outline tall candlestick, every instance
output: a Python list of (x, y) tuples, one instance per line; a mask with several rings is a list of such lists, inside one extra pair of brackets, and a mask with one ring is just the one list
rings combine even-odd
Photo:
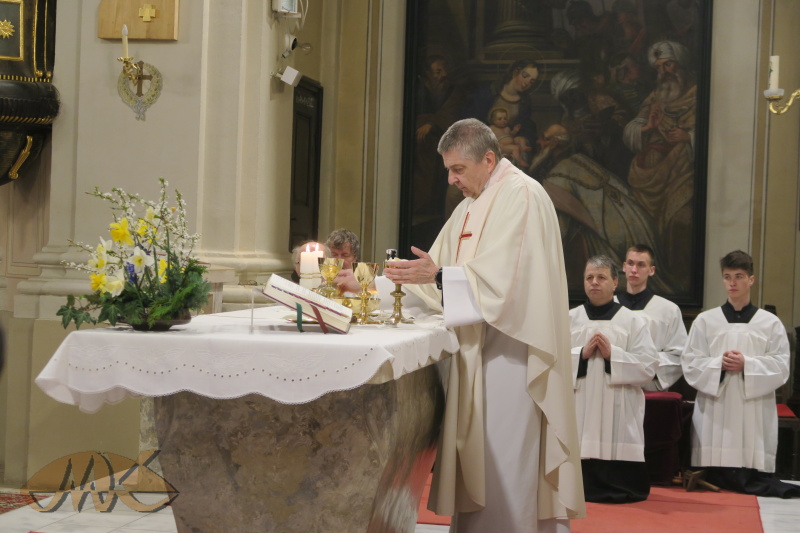
[(122, 30), (122, 41), (123, 53), (122, 57), (129, 58), (128, 41), (128, 30), (127, 25), (123, 25)]
[(770, 91), (774, 91), (779, 89), (779, 56), (770, 56), (769, 63), (769, 83), (768, 87)]

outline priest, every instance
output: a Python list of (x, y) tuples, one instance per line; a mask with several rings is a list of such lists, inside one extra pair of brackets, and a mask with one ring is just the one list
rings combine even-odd
[(638, 244), (632, 246), (627, 250), (623, 269), (626, 279), (626, 289), (618, 293), (617, 299), (625, 308), (641, 312), (648, 322), (648, 328), (658, 353), (659, 363), (655, 378), (643, 388), (649, 391), (664, 391), (677, 382), (682, 375), (681, 364), (681, 354), (687, 338), (687, 334), (680, 308), (672, 302), (654, 293), (648, 286), (648, 280), (656, 274), (655, 252), (648, 245)]
[(501, 156), (498, 141), (486, 124), (472, 118), (453, 123), (437, 145), (448, 173), (448, 179), (465, 197), (447, 222), (428, 253), (411, 247), (418, 259), (395, 263), (384, 271), (387, 278), (417, 293), (433, 309), (443, 310), (446, 325), (454, 328), (462, 347), (451, 362), (442, 437), (439, 444), (430, 501), (431, 509), (440, 514), (453, 516), (451, 532), (569, 532), (569, 519), (585, 516), (571, 375), (567, 290), (560, 233), (554, 207), (541, 186)]
[(649, 494), (649, 478), (644, 459), (644, 432), (643, 427), (645, 400), (642, 386), (652, 380), (658, 365), (657, 355), (645, 318), (614, 301), (614, 292), (618, 283), (616, 264), (608, 256), (594, 256), (587, 261), (584, 273), (584, 285), (587, 296), (586, 303), (570, 311), (574, 381), (584, 486), (586, 501), (601, 503), (625, 503), (645, 500)]
[(784, 326), (776, 316), (751, 304), (750, 291), (754, 281), (753, 261), (749, 254), (738, 250), (729, 253), (720, 260), (723, 282), (728, 296), (726, 304), (699, 314), (692, 325), (682, 359), (683, 372), (688, 383), (698, 391), (692, 421), (692, 466), (707, 467), (706, 480), (727, 489), (764, 496), (799, 497), (800, 487), (782, 483), (774, 477), (778, 435), (775, 390), (784, 384), (789, 376), (790, 347)]

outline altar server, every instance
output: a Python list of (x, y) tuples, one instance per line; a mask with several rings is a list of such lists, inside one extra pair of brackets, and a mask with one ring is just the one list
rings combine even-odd
[(648, 281), (655, 273), (654, 251), (647, 245), (639, 244), (628, 248), (623, 268), (626, 278), (626, 288), (617, 295), (618, 301), (625, 307), (634, 311), (642, 311), (642, 315), (648, 320), (648, 328), (658, 353), (659, 363), (655, 378), (643, 387), (646, 390), (666, 390), (678, 381), (682, 374), (681, 365), (681, 354), (687, 339), (687, 334), (680, 308), (672, 302), (655, 294), (648, 286)]
[(800, 495), (800, 489), (783, 486), (768, 473), (774, 472), (778, 433), (775, 390), (787, 381), (789, 374), (789, 344), (784, 326), (775, 315), (755, 307), (750, 300), (750, 291), (755, 279), (752, 258), (745, 252), (738, 250), (729, 253), (720, 260), (723, 281), (728, 297), (725, 305), (700, 313), (693, 323), (681, 361), (687, 382), (698, 391), (692, 422), (692, 465), (700, 467), (724, 467), (719, 469), (709, 469), (706, 480), (729, 489), (762, 495)]
[(575, 394), (586, 502), (623, 503), (645, 500), (649, 493), (649, 479), (644, 459), (644, 434), (643, 427), (645, 400), (642, 385), (652, 381), (658, 365), (657, 353), (649, 332), (645, 317), (624, 307), (613, 299), (618, 282), (616, 266), (608, 256), (595, 256), (588, 260), (584, 273), (584, 285), (588, 301), (570, 311)]
[(446, 325), (454, 328), (462, 348), (453, 358), (448, 380), (447, 403), (431, 493), (431, 508), (439, 514), (454, 515), (450, 531), (520, 533), (569, 531), (569, 519), (585, 515), (581, 480), (570, 354), (567, 289), (559, 226), (553, 204), (541, 186), (501, 156), (497, 139), (486, 125), (472, 118), (454, 123), (441, 138), (438, 149), (448, 173), (449, 184), (457, 186), (465, 198), (450, 217), (428, 253), (412, 247), (419, 259), (395, 263), (384, 275), (422, 297), (430, 308), (443, 310)]

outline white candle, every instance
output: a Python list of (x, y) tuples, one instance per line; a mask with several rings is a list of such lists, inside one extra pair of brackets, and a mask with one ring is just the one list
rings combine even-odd
[[(315, 243), (315, 251), (313, 252), (316, 258), (324, 258), (324, 254), (325, 254), (324, 250), (322, 250), (319, 243)], [(319, 272), (319, 268), (317, 263), (317, 272)]]
[(128, 43), (128, 30), (127, 25), (123, 25), (122, 30), (122, 41), (123, 53), (122, 57), (129, 58)]
[(319, 271), (319, 267), (316, 252), (312, 251), (310, 245), (306, 245), (306, 249), (300, 253), (300, 275), (311, 275)]
[(769, 63), (769, 83), (768, 87), (770, 91), (774, 91), (779, 89), (779, 56), (770, 56)]

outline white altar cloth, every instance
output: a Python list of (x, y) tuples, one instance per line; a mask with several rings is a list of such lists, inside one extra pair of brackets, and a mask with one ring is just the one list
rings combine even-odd
[(444, 358), (458, 350), (458, 342), (454, 333), (443, 326), (441, 315), (422, 318), (415, 324), (392, 326), (352, 326), (348, 335), (322, 334), (318, 325), (304, 325), (305, 333), (300, 333), (294, 324), (283, 318), (292, 312), (283, 306), (255, 308), (252, 328), (250, 310), (194, 317), (189, 324), (163, 332), (142, 332), (123, 326), (75, 331), (67, 336), (35, 381), (46, 394), (60, 402), (77, 406), (86, 413), (97, 412), (104, 403), (116, 403), (128, 397), (163, 396), (186, 390), (215, 399), (235, 398), (255, 393), (289, 405), (310, 402), (329, 392), (353, 389), (367, 383), (377, 384), (393, 380)]

